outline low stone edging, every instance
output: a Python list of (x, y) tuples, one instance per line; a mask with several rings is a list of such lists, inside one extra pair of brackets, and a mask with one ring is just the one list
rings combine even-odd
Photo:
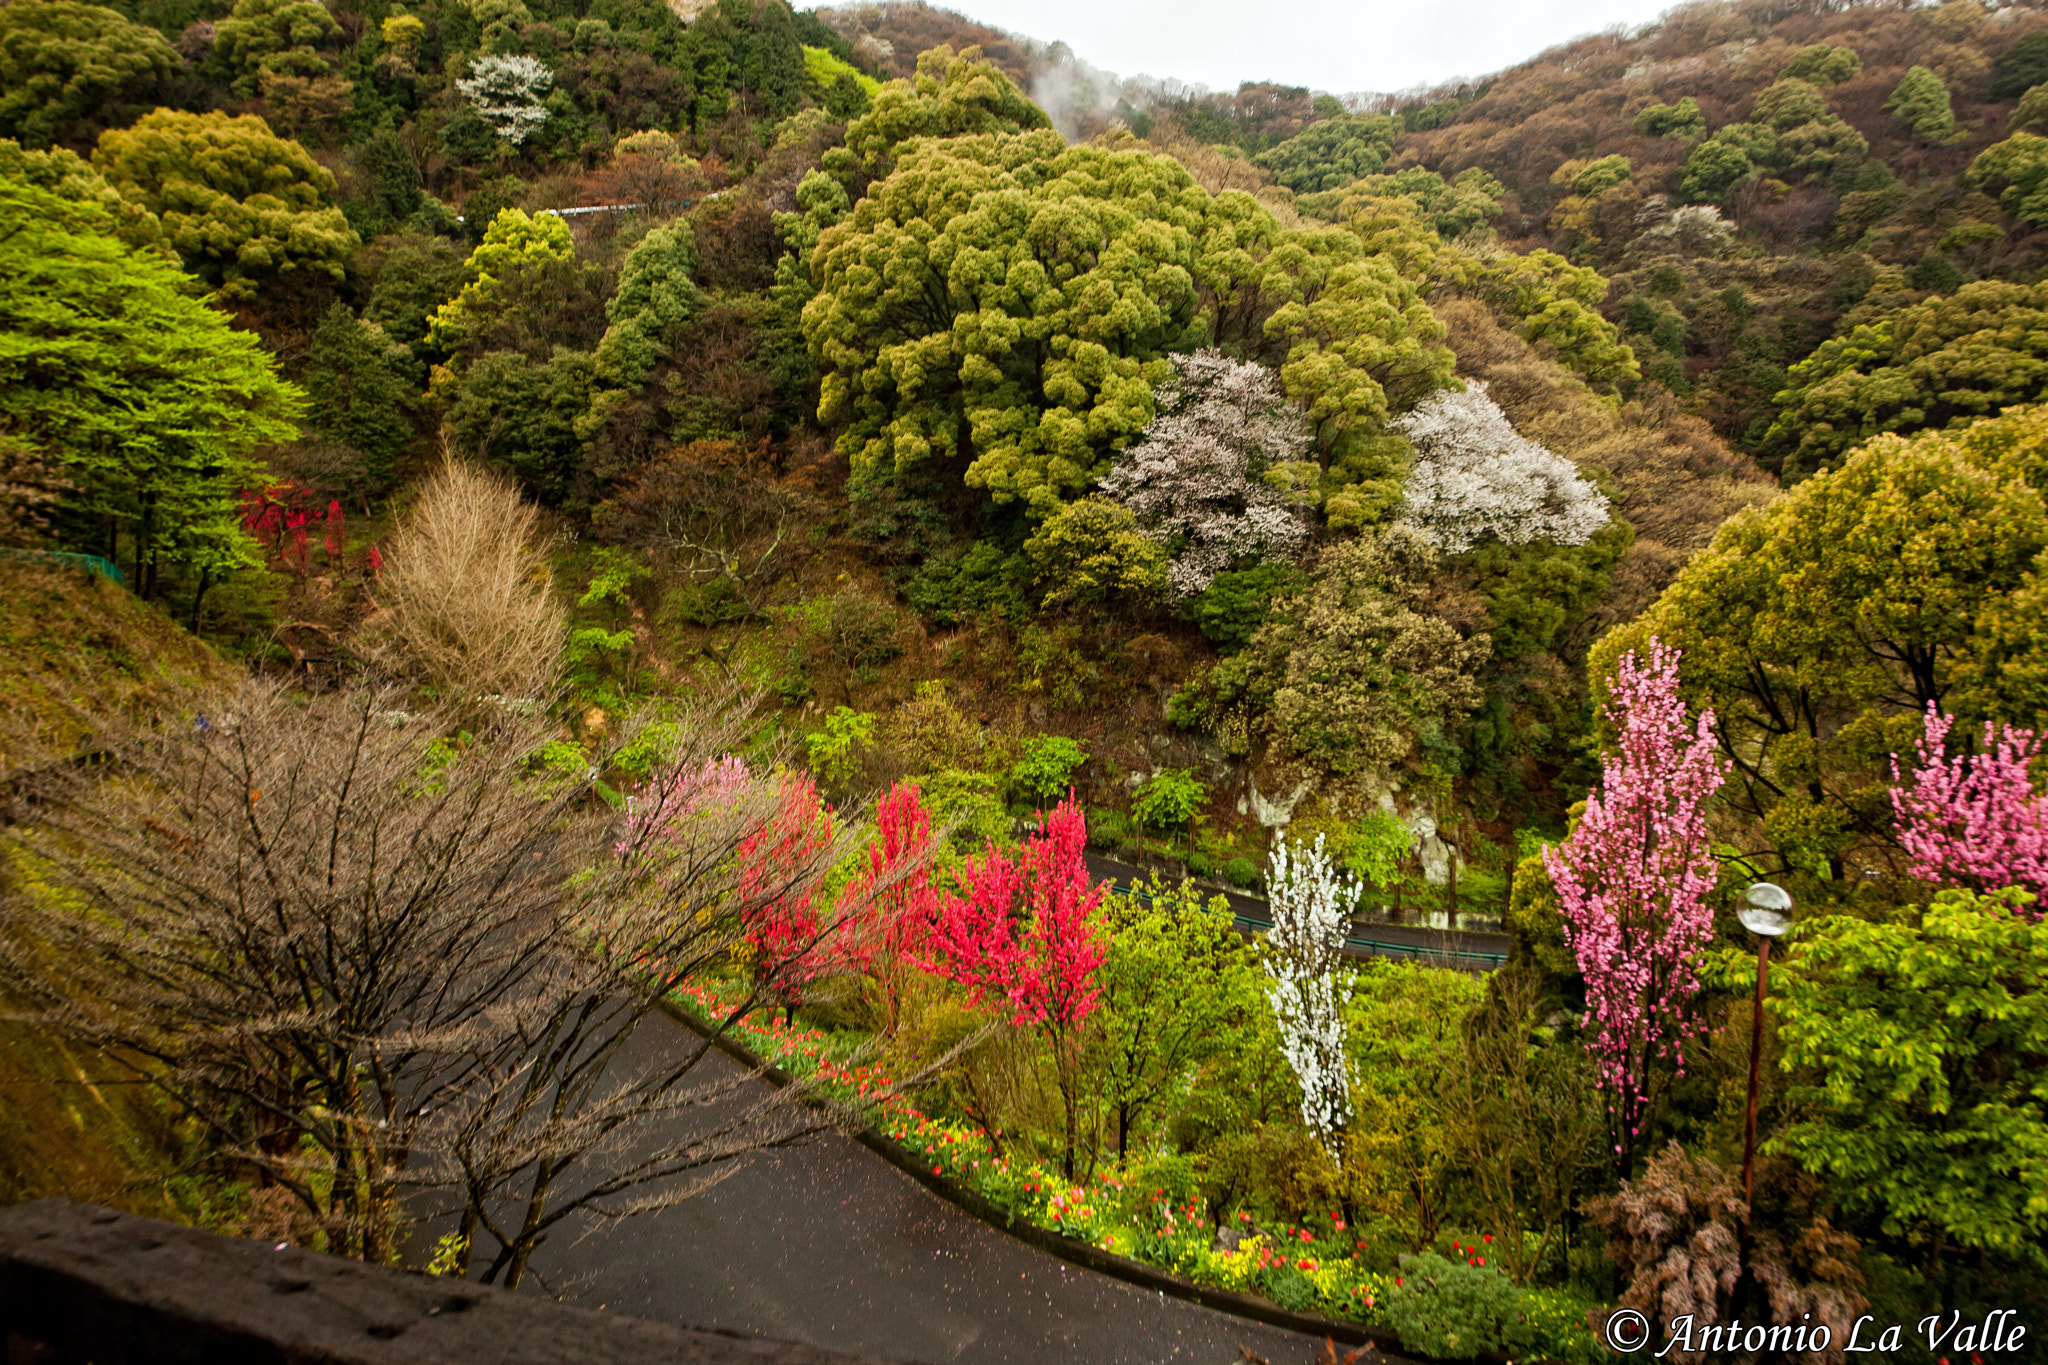
[[(1348, 1345), (1371, 1346), (1400, 1360), (1400, 1342), (1394, 1334), (1350, 1321), (1290, 1310), (1260, 1296), (1199, 1284), (1152, 1266), (1026, 1222), (980, 1194), (933, 1173), (918, 1156), (868, 1125), (851, 1135), (864, 1146), (943, 1199), (998, 1230), (1061, 1259), (1141, 1287), (1225, 1313), (1319, 1338), (1329, 1338)], [(686, 1009), (666, 999), (662, 1007), (669, 1015), (739, 1063), (758, 1073), (780, 1089), (797, 1079), (728, 1035), (715, 1033)], [(1480, 1356), (1473, 1365), (1507, 1365), (1497, 1356)]]

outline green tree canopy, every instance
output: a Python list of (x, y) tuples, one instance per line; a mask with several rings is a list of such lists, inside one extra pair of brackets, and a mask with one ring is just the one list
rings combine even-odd
[[(2013, 217), (2037, 227), (2048, 225), (2048, 138), (2017, 130), (2009, 137), (1982, 152), (1967, 169), (1964, 178), (1967, 184), (1984, 189), (2000, 189), (2000, 205)], [(2048, 101), (2043, 104), (2044, 118), (2048, 118)]]
[(14, 138), (34, 149), (59, 143), (88, 148), (104, 127), (125, 122), (136, 101), (153, 98), (158, 85), (181, 63), (159, 31), (128, 19), (113, 9), (71, 0), (14, 0), (0, 7), (0, 137)]
[(108, 131), (100, 139), (93, 165), (122, 195), (159, 218), (165, 239), (192, 271), (235, 301), (254, 299), (262, 282), (300, 270), (320, 272), (338, 281), (360, 240), (332, 199), (335, 179), (297, 143), (275, 136), (264, 119), (251, 115), (193, 114), (160, 109), (126, 129)]
[(127, 245), (140, 248), (161, 246), (162, 232), (156, 215), (126, 199), (80, 156), (60, 146), (46, 151), (25, 150), (13, 140), (0, 139), (0, 175), (49, 191), (74, 204), (91, 205), (113, 221), (115, 236)]
[(280, 75), (313, 78), (325, 75), (330, 67), (315, 49), (340, 32), (340, 25), (320, 0), (238, 0), (229, 16), (218, 21), (209, 62), (230, 81), (234, 93), (246, 99), (261, 91), (266, 77)]
[(309, 423), (324, 435), (358, 450), (372, 479), (381, 487), (389, 481), (415, 431), (408, 410), (417, 396), (416, 364), (408, 349), (388, 336), (375, 322), (358, 319), (343, 303), (334, 304), (313, 334), (304, 381), (311, 403)]
[(961, 461), (965, 480), (1001, 502), (1021, 500), (1038, 516), (1100, 476), (1109, 454), (1137, 435), (1154, 416), (1153, 386), (1169, 377), (1168, 354), (1215, 341), (1236, 342), (1278, 362), (1285, 390), (1316, 422), (1318, 454), (1327, 467), (1369, 426), (1448, 380), (1453, 360), (1416, 286), (1347, 231), (1283, 233), (1268, 212), (1241, 192), (1210, 197), (1176, 161), (1149, 152), (1066, 146), (1056, 133), (1047, 132), (916, 143), (845, 219), (821, 231), (809, 271), (819, 293), (803, 309), (803, 330), (824, 371), (820, 418), (842, 427), (840, 443), (859, 471), (907, 471), (929, 462)]
[(1887, 100), (1884, 109), (1906, 123), (1919, 138), (1937, 141), (1947, 139), (1955, 132), (1955, 122), (1948, 89), (1939, 76), (1925, 67), (1916, 65), (1910, 68)]
[(1821, 43), (1804, 47), (1780, 74), (1784, 77), (1801, 79), (1815, 85), (1830, 86), (1841, 84), (1859, 73), (1864, 65), (1855, 49)]
[(159, 254), (134, 250), (113, 238), (114, 218), (90, 204), (71, 202), (43, 188), (0, 176), (0, 328), (0, 430), (59, 462), (72, 486), (64, 508), (75, 531), (95, 537), (93, 548), (128, 553), (140, 592), (154, 591), (159, 565), (177, 565), (215, 577), (256, 559), (239, 521), (237, 495), (259, 475), (254, 447), (295, 437), (302, 396), (282, 380), (256, 340), (192, 296), (189, 278)]
[(691, 278), (698, 264), (694, 236), (687, 219), (650, 230), (624, 259), (617, 290), (605, 306), (610, 324), (596, 353), (599, 374), (609, 383), (631, 387), (641, 384), (667, 354), (672, 330), (695, 317), (708, 302)]
[(1780, 461), (1788, 479), (1831, 465), (1850, 448), (1881, 432), (1907, 431), (1988, 416), (2006, 406), (2036, 401), (2048, 384), (2048, 286), (1979, 280), (1828, 341), (1788, 371), (1788, 387), (1776, 397), (1780, 412), (1762, 442), (1762, 455)]
[(1407, 199), (1442, 238), (1453, 239), (1500, 216), (1505, 189), (1499, 181), (1481, 168), (1471, 166), (1450, 179), (1421, 167), (1410, 167), (1388, 174), (1369, 175), (1336, 190), (1302, 196), (1296, 203), (1301, 212), (1332, 221), (1345, 221), (1363, 208), (1362, 200)]
[(1639, 111), (1634, 121), (1636, 131), (1646, 136), (1692, 138), (1705, 132), (1705, 119), (1695, 98), (1691, 96), (1684, 96), (1674, 104), (1653, 103)]
[(950, 138), (1051, 129), (1050, 119), (1001, 70), (981, 59), (979, 50), (971, 47), (959, 53), (942, 46), (920, 54), (914, 78), (886, 82), (874, 96), (867, 111), (848, 125), (844, 148), (826, 156), (826, 167), (848, 180), (882, 178), (894, 168), (899, 151), (918, 138)]
[(1801, 1116), (1767, 1144), (1827, 1178), (1848, 1204), (1881, 1217), (1884, 1232), (1930, 1247), (1938, 1237), (1961, 1249), (1989, 1252), (2048, 1269), (2048, 971), (2048, 924), (1995, 899), (1949, 890), (1913, 921), (1877, 924), (1839, 915), (1800, 927), (1770, 1000), (1786, 1050), (1782, 1065), (1795, 1078), (1787, 1096)]
[(565, 220), (553, 214), (530, 215), (519, 209), (504, 209), (492, 218), (482, 241), (467, 258), (463, 288), (429, 317), (426, 340), (434, 347), (450, 354), (468, 347), (501, 307), (502, 299), (517, 278), (545, 270), (551, 265), (574, 261), (575, 243)]
[(1380, 114), (1346, 114), (1315, 122), (1298, 135), (1254, 157), (1253, 163), (1272, 172), (1281, 185), (1303, 194), (1337, 189), (1383, 171), (1400, 127), (1391, 117)]
[(1587, 664), (1594, 678), (1610, 676), (1620, 655), (1655, 638), (1682, 651), (1682, 681), (1691, 704), (1715, 709), (1717, 744), (1736, 769), (1722, 802), (1752, 822), (1786, 867), (1838, 881), (1847, 850), (1890, 829), (1889, 754), (1908, 751), (1929, 703), (1972, 719), (2008, 715), (2042, 669), (2038, 631), (2022, 626), (2001, 630), (2002, 614), (2040, 581), (2038, 562), (2048, 538), (2041, 491), (2048, 479), (2048, 415), (2025, 409), (1959, 432), (1880, 437), (1762, 511), (1730, 520), (1643, 616), (1603, 638)]

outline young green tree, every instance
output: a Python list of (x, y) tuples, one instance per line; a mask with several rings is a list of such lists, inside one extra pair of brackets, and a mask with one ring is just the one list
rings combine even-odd
[(1842, 1198), (1881, 1217), (1885, 1232), (1918, 1243), (1937, 1262), (1944, 1246), (2048, 1264), (2048, 1057), (2048, 926), (1999, 899), (1952, 891), (1941, 893), (1915, 922), (1877, 924), (1839, 915), (1801, 929), (1769, 1002), (1787, 1049), (1782, 1066), (1796, 1078), (1788, 1096), (1803, 1116), (1767, 1143), (1827, 1177)]
[(0, 137), (16, 138), (31, 148), (45, 148), (55, 143), (81, 148), (90, 146), (103, 128), (126, 123), (138, 101), (154, 97), (161, 82), (181, 64), (161, 33), (106, 7), (69, 0), (17, 0), (0, 8)]
[(256, 300), (264, 283), (300, 270), (320, 273), (338, 281), (360, 240), (332, 199), (335, 178), (297, 143), (276, 136), (264, 120), (252, 115), (196, 114), (159, 109), (128, 128), (104, 133), (93, 158), (95, 168), (128, 199), (159, 217), (165, 239), (194, 273), (219, 288), (224, 299)]
[(254, 447), (295, 437), (303, 395), (282, 380), (256, 340), (190, 295), (191, 279), (156, 253), (136, 251), (115, 240), (110, 216), (42, 189), (0, 176), (0, 323), (0, 426), (55, 460), (72, 487), (63, 504), (73, 528), (95, 538), (91, 546), (133, 567), (132, 585), (146, 597), (159, 590), (159, 569), (175, 565), (199, 576), (200, 587), (257, 559), (239, 520), (237, 494), (259, 476)]
[(406, 347), (394, 342), (376, 323), (360, 320), (339, 302), (330, 309), (312, 339), (304, 385), (312, 402), (308, 421), (321, 433), (360, 451), (372, 480), (380, 486), (389, 481), (416, 429), (407, 411), (416, 397), (415, 363)]
[(1955, 132), (1955, 123), (1949, 91), (1939, 76), (1924, 66), (1912, 66), (1893, 91), (1883, 108), (1910, 126), (1915, 136), (1932, 141), (1945, 140)]
[(1089, 1089), (1113, 1133), (1114, 1150), (1120, 1158), (1170, 1119), (1191, 1075), (1229, 1044), (1231, 1024), (1263, 1010), (1260, 975), (1249, 943), (1237, 931), (1226, 899), (1216, 895), (1205, 902), (1190, 882), (1169, 886), (1155, 876), (1149, 885), (1109, 896), (1104, 904), (1108, 944), (1095, 980), (1103, 1000), (1088, 1051)]
[(914, 78), (887, 82), (873, 98), (867, 111), (848, 125), (843, 151), (827, 155), (826, 168), (844, 180), (856, 184), (888, 175), (894, 168), (898, 152), (914, 139), (1021, 133), (1052, 128), (1050, 119), (1007, 75), (986, 61), (943, 46), (921, 53)]

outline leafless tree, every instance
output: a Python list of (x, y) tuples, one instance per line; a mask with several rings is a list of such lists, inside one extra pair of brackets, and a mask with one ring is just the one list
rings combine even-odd
[[(777, 479), (765, 441), (749, 445), (725, 441), (698, 441), (670, 450), (638, 474), (597, 511), (599, 533), (612, 540), (646, 548), (664, 570), (681, 578), (693, 591), (690, 617), (705, 627), (760, 618), (797, 558), (796, 527), (811, 502), (805, 493)], [(723, 666), (731, 644), (713, 658)]]
[(480, 694), (532, 697), (544, 694), (556, 679), (567, 620), (553, 590), (536, 508), (522, 500), (512, 482), (498, 474), (451, 458), (430, 478), (394, 538), (376, 590), (381, 611), (365, 623), (364, 641), (380, 656), (405, 671), (417, 671), (446, 697), (467, 705)]
[[(252, 687), (103, 735), (108, 764), (49, 773), (28, 804), (32, 822), (3, 830), (19, 880), (0, 903), (0, 966), (27, 992), (35, 1020), (106, 1050), (204, 1125), (221, 1151), (290, 1193), (333, 1250), (378, 1262), (390, 1257), (409, 1221), (451, 1213), (494, 1244), (484, 1278), (515, 1285), (551, 1229), (576, 1212), (623, 1218), (683, 1199), (745, 1152), (797, 1139), (845, 1116), (793, 1089), (760, 1098), (744, 1071), (699, 1069), (711, 1044), (687, 1033), (652, 1066), (625, 1066), (626, 1045), (679, 985), (738, 954), (768, 919), (807, 899), (863, 832), (852, 820), (806, 855), (748, 859), (778, 808), (777, 788), (727, 756), (746, 736), (750, 707), (730, 700), (669, 718), (673, 742), (633, 816), (593, 813), (592, 775), (560, 774), (533, 761), (552, 731), (546, 719), (507, 715), (456, 744), (452, 716), (404, 716), (390, 694), (362, 692), (303, 699)], [(830, 953), (842, 919), (818, 914), (781, 970), (808, 973)], [(778, 993), (771, 971), (723, 1019), (728, 1025)]]

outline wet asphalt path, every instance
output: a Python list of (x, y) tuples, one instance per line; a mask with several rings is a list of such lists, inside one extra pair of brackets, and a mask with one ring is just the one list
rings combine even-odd
[[(1232, 1365), (1244, 1347), (1275, 1365), (1311, 1365), (1320, 1342), (1171, 1298), (1075, 1266), (1014, 1240), (947, 1203), (851, 1140), (828, 1132), (796, 1148), (752, 1155), (733, 1177), (676, 1207), (613, 1226), (561, 1231), (536, 1259), (535, 1266), (568, 1301), (626, 1315), (767, 1336), (915, 1362), (974, 1361), (997, 1365), (1150, 1365), (1161, 1362)], [(690, 1039), (679, 1024), (657, 1015), (635, 1037), (643, 1062)], [(734, 1065), (714, 1052), (705, 1065)]]

